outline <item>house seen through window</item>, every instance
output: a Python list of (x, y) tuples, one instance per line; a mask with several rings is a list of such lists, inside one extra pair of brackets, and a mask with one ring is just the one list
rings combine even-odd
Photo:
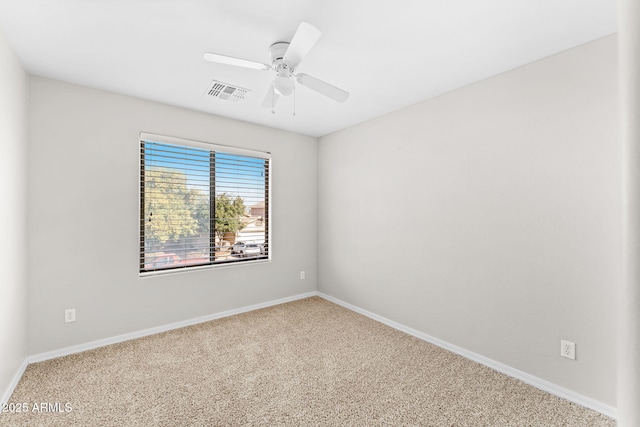
[(269, 154), (172, 138), (141, 134), (140, 149), (140, 249), (139, 270), (143, 273), (163, 270), (191, 268), (205, 265), (235, 263), (269, 259)]

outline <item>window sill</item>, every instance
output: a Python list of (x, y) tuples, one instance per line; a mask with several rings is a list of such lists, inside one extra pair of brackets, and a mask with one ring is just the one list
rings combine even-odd
[(259, 259), (248, 261), (232, 262), (208, 265), (196, 266), (163, 270), (159, 270), (147, 272), (139, 272), (138, 274), (141, 279), (158, 276), (181, 274), (206, 270), (214, 270), (222, 268), (238, 267), (244, 265), (251, 265), (267, 263), (271, 263), (271, 258), (266, 259)]

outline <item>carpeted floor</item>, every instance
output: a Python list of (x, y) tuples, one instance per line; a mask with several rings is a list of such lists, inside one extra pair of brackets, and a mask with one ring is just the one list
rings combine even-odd
[[(27, 403), (28, 413), (0, 414), (0, 426), (117, 426), (336, 425), (371, 426), (382, 425), (461, 426), (615, 426), (614, 421), (600, 414), (559, 398), (317, 297), (313, 297), (48, 361), (29, 366), (10, 400), (13, 405)], [(58, 412), (32, 411), (41, 404)]]

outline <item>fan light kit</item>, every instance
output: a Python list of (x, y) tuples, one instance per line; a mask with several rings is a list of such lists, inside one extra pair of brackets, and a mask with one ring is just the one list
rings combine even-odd
[(280, 96), (288, 97), (295, 93), (295, 82), (304, 86), (338, 102), (344, 102), (349, 98), (349, 93), (314, 77), (303, 73), (296, 74), (295, 70), (307, 54), (313, 47), (321, 36), (321, 32), (313, 26), (305, 22), (301, 22), (291, 42), (278, 42), (271, 45), (269, 52), (272, 65), (208, 52), (204, 54), (204, 59), (211, 62), (259, 70), (266, 71), (275, 70), (276, 75), (267, 93), (262, 105), (273, 109)]

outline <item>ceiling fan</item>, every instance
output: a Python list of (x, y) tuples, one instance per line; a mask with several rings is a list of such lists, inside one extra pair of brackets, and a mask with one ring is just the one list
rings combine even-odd
[(289, 96), (294, 93), (295, 81), (321, 94), (338, 102), (345, 102), (349, 96), (348, 92), (304, 73), (295, 73), (296, 69), (321, 36), (321, 32), (312, 25), (305, 22), (301, 22), (291, 42), (277, 42), (271, 45), (269, 50), (271, 61), (271, 65), (208, 52), (204, 54), (204, 59), (208, 61), (218, 63), (266, 71), (274, 70), (276, 75), (269, 89), (262, 105), (273, 109), (280, 96)]

